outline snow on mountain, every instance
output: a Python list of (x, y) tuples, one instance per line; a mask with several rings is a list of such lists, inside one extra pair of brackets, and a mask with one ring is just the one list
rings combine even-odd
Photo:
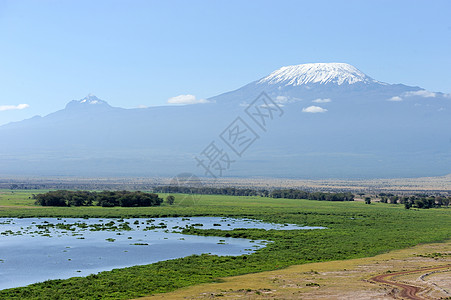
[(110, 105), (105, 101), (100, 99), (94, 95), (89, 93), (86, 97), (80, 100), (73, 100), (67, 104), (66, 108), (72, 109), (73, 108), (79, 108), (87, 106), (93, 106), (100, 107), (98, 106), (105, 107), (110, 107)]
[(102, 104), (106, 103), (106, 102), (100, 99), (94, 95), (92, 94), (88, 94), (86, 97), (78, 101), (79, 103), (94, 104)]
[(273, 72), (269, 75), (259, 80), (256, 84), (275, 84), (289, 86), (295, 86), (311, 84), (325, 84), (332, 83), (340, 85), (345, 84), (354, 84), (360, 82), (366, 84), (384, 84), (368, 76), (353, 66), (345, 63), (312, 63), (308, 64), (295, 65), (283, 67)]
[(88, 96), (87, 96), (78, 102), (82, 103), (95, 104), (101, 103), (99, 102), (103, 100), (101, 100), (94, 95), (92, 94), (88, 94)]

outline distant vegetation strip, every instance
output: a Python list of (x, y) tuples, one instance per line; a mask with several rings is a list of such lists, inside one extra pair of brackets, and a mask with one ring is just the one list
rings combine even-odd
[[(35, 201), (35, 204), (43, 206), (58, 206), (62, 207), (77, 206), (90, 206), (113, 207), (119, 206), (124, 207), (135, 207), (158, 206), (163, 203), (163, 199), (158, 197), (158, 193), (196, 194), (211, 195), (240, 196), (252, 196), (282, 199), (301, 199), (321, 201), (354, 201), (355, 195), (348, 192), (343, 193), (323, 192), (310, 192), (297, 189), (277, 189), (273, 190), (257, 189), (226, 187), (221, 188), (209, 187), (162, 186), (153, 189), (153, 193), (149, 193), (138, 191), (105, 191), (99, 192), (58, 190), (32, 196)], [(395, 195), (390, 193), (380, 193), (379, 198), (381, 203), (403, 204), (406, 209), (415, 208), (426, 209), (431, 208), (448, 207), (451, 202), (451, 197), (440, 196), (421, 194), (406, 196)], [(168, 196), (166, 200), (167, 204), (173, 204), (174, 200), (174, 196)], [(371, 198), (365, 197), (365, 203), (371, 204)], [(365, 195), (361, 193), (358, 195)]]
[(62, 207), (77, 206), (90, 206), (95, 205), (105, 207), (113, 207), (117, 206), (126, 207), (141, 207), (158, 206), (164, 201), (157, 194), (151, 193), (146, 193), (138, 191), (133, 192), (127, 191), (105, 191), (101, 192), (83, 191), (75, 191), (59, 190), (31, 196), (35, 200), (35, 204), (43, 206), (58, 206)]
[(265, 189), (260, 190), (256, 189), (243, 189), (231, 187), (218, 188), (210, 187), (195, 187), (173, 186), (163, 186), (154, 188), (153, 192), (168, 193), (199, 194), (208, 195), (219, 195), (242, 196), (258, 196), (274, 198), (297, 199), (302, 199), (324, 201), (354, 201), (355, 196), (351, 193), (340, 193), (318, 192), (310, 192), (297, 189), (278, 189), (270, 191)]
[[(196, 187), (174, 186), (162, 186), (153, 189), (154, 192), (169, 193), (195, 194), (210, 195), (250, 196), (257, 196), (273, 198), (296, 199), (301, 199), (323, 201), (354, 201), (355, 195), (349, 192), (341, 192), (337, 193), (329, 192), (311, 192), (298, 189), (276, 189), (272, 190), (260, 189), (243, 189), (231, 187), (224, 187), (220, 188), (210, 187)], [(440, 196), (424, 194), (407, 195), (395, 195), (391, 193), (380, 193), (379, 198), (381, 203), (404, 204), (406, 210), (413, 207), (423, 209), (445, 207), (449, 207), (451, 200), (451, 196)], [(359, 195), (365, 195), (365, 193), (359, 193)], [(371, 201), (366, 202), (371, 204)]]

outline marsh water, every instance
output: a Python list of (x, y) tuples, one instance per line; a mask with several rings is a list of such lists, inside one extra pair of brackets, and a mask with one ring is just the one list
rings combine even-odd
[(91, 274), (114, 269), (146, 264), (198, 254), (209, 253), (222, 256), (227, 255), (233, 256), (249, 254), (266, 245), (267, 241), (257, 241), (235, 238), (194, 236), (181, 234), (182, 229), (192, 226), (203, 229), (212, 229), (231, 230), (237, 228), (252, 228), (284, 230), (303, 229), (315, 229), (323, 227), (306, 227), (290, 224), (272, 224), (254, 220), (213, 217), (191, 217), (189, 218), (120, 219), (44, 218), (0, 218), (0, 289), (12, 288), (52, 279), (62, 279), (78, 276), (86, 276)]

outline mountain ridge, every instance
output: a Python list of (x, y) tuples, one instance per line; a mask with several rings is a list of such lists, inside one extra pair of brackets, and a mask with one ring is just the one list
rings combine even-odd
[[(303, 178), (373, 178), (435, 176), (449, 174), (451, 169), (451, 134), (444, 129), (451, 128), (451, 98), (442, 93), (433, 93), (420, 88), (397, 84), (381, 84), (372, 82), (370, 78), (368, 84), (358, 82), (341, 84), (330, 82), (334, 76), (317, 78), (318, 82), (298, 85), (285, 85), (254, 81), (238, 89), (209, 98), (206, 104), (162, 106), (139, 109), (125, 109), (112, 106), (92, 94), (82, 99), (69, 102), (66, 108), (47, 115), (0, 126), (0, 174), (128, 176), (169, 176), (184, 172), (190, 172), (205, 175), (194, 160), (212, 141), (221, 142), (219, 136), (238, 116), (250, 126), (257, 126), (245, 113), (246, 107), (264, 91), (285, 112), (280, 119), (268, 120), (268, 131), (262, 131), (259, 127), (252, 128), (259, 138), (242, 157), (233, 157), (233, 165), (224, 176), (257, 176)], [(222, 151), (231, 150), (221, 143)]]

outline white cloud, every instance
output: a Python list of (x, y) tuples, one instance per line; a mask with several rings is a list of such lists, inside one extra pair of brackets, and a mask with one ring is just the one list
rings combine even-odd
[(325, 98), (323, 99), (319, 98), (314, 100), (311, 102), (318, 103), (328, 103), (332, 101), (330, 98)]
[(426, 98), (431, 98), (436, 97), (436, 93), (425, 90), (421, 90), (417, 91), (413, 91), (404, 93), (404, 96), (409, 97), (414, 96), (418, 96)]
[(144, 109), (149, 107), (145, 105), (140, 104), (142, 105), (139, 105), (135, 108)]
[(288, 102), (288, 97), (284, 96), (277, 96), (276, 98), (276, 102), (279, 103), (284, 103)]
[(398, 102), (404, 100), (400, 97), (398, 96), (394, 96), (389, 99), (387, 100), (389, 101), (393, 101)]
[(328, 111), (328, 110), (318, 106), (310, 106), (306, 108), (304, 108), (303, 107), (302, 112), (311, 113), (323, 113)]
[[(415, 91), (405, 92), (402, 94), (398, 96), (394, 96), (387, 100), (390, 101), (403, 101), (403, 98), (414, 97), (433, 98), (437, 97), (437, 93), (432, 92), (425, 90), (417, 90), (419, 91)], [(446, 93), (445, 96), (446, 98)]]
[(28, 108), (30, 106), (27, 104), (20, 104), (18, 105), (6, 105), (0, 106), (0, 111), (15, 110), (20, 110)]
[(297, 102), (302, 101), (302, 99), (293, 97), (285, 96), (278, 96), (275, 98), (275, 102), (278, 104), (288, 104)]
[(186, 94), (188, 95), (181, 95), (169, 98), (167, 101), (167, 103), (172, 104), (194, 104), (205, 103), (209, 103), (209, 101), (205, 99), (195, 99), (197, 98), (193, 95)]

